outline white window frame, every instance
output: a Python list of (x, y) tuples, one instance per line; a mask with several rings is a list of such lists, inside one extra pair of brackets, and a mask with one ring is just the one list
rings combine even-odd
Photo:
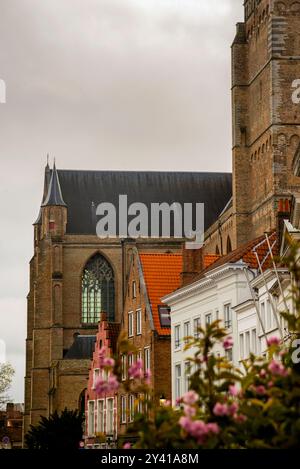
[(93, 371), (93, 382), (92, 389), (95, 389), (96, 381), (100, 376), (100, 370), (99, 368), (95, 368)]
[(126, 381), (127, 377), (127, 357), (124, 353), (121, 358), (122, 377), (122, 381)]
[[(97, 432), (104, 433), (105, 433), (105, 421), (104, 417), (105, 413), (105, 400), (103, 399), (98, 399), (97, 402)], [(102, 404), (103, 406), (101, 409), (100, 407)]]
[(128, 336), (129, 338), (134, 337), (134, 314), (132, 311), (128, 313)]
[(130, 394), (129, 397), (129, 411), (128, 420), (130, 423), (133, 422), (134, 418), (134, 406), (135, 396), (132, 394)]
[(145, 372), (151, 369), (151, 350), (149, 346), (148, 346), (144, 348), (144, 370)]
[[(205, 324), (208, 325), (212, 324), (213, 320), (212, 313), (206, 313), (205, 316)], [(208, 320), (209, 317), (209, 322)]]
[(251, 352), (256, 355), (257, 353), (258, 346), (257, 341), (257, 332), (256, 328), (253, 328), (251, 331)]
[[(95, 434), (95, 400), (89, 400), (88, 403), (88, 436), (94, 436)], [(93, 408), (92, 419), (91, 416), (90, 408), (93, 407)]]
[(176, 350), (180, 350), (181, 342), (181, 326), (182, 325), (178, 324), (174, 326), (174, 349)]
[(191, 336), (191, 332), (190, 328), (191, 322), (189, 321), (185, 321), (184, 324), (184, 340), (185, 344), (186, 344), (190, 341), (186, 338)]
[(224, 324), (226, 329), (232, 329), (232, 311), (231, 302), (228, 302), (224, 304)]
[(139, 310), (136, 310), (136, 335), (142, 335), (142, 313), (141, 309), (137, 309)]
[(121, 424), (126, 424), (127, 422), (127, 395), (122, 395), (121, 398)]
[[(181, 369), (181, 363), (177, 363), (176, 365), (175, 363), (175, 375), (174, 373), (175, 379), (175, 400), (181, 398), (181, 374), (182, 376)], [(177, 372), (179, 369), (179, 375)]]
[(240, 333), (239, 338), (239, 344), (240, 356), (240, 360), (243, 360), (245, 357), (245, 342), (244, 333)]
[[(114, 433), (114, 398), (112, 397), (110, 397), (106, 399), (106, 434), (113, 435)], [(112, 402), (112, 408), (110, 405)], [(111, 422), (111, 427), (110, 425)]]
[(200, 332), (199, 334), (198, 328), (201, 327), (201, 317), (199, 316), (194, 318), (193, 319), (193, 334), (195, 339), (198, 339), (200, 336)]
[(190, 388), (191, 369), (191, 362), (187, 360), (184, 364), (184, 392), (188, 392)]

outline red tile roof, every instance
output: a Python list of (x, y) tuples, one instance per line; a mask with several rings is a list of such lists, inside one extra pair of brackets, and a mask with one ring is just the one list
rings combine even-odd
[(204, 268), (206, 268), (208, 267), (219, 259), (222, 256), (218, 255), (209, 254), (204, 256)]
[(140, 253), (140, 257), (143, 273), (148, 295), (149, 301), (151, 305), (155, 330), (161, 335), (170, 336), (170, 328), (161, 328), (158, 309), (158, 305), (163, 305), (161, 298), (179, 288), (181, 284), (182, 260), (182, 254), (169, 254), (163, 253), (159, 254), (149, 253)]
[[(193, 283), (198, 280), (204, 277), (206, 273), (216, 268), (229, 263), (235, 263), (239, 261), (245, 262), (249, 267), (254, 269), (258, 269), (258, 264), (256, 256), (254, 252), (254, 247), (257, 253), (261, 264), (263, 263), (262, 269), (265, 270), (271, 267), (271, 256), (267, 256), (269, 251), (267, 241), (264, 235), (254, 239), (255, 240), (250, 241), (228, 254), (219, 258), (213, 263), (209, 266), (200, 274), (194, 277), (189, 283)], [(277, 236), (275, 232), (268, 235), (271, 247), (276, 239), (277, 240)], [(272, 250), (273, 256), (277, 256), (278, 252), (278, 241), (276, 242)]]

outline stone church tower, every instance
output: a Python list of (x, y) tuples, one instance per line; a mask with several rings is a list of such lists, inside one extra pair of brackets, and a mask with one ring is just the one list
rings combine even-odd
[(300, 136), (300, 104), (294, 103), (292, 97), (296, 80), (300, 78), (300, 2), (293, 0), (278, 1), (274, 0), (246, 0), (244, 4), (245, 14), (245, 22), (237, 24), (237, 32), (232, 47), (232, 103), (233, 137), (233, 246), (235, 247), (275, 227), (279, 199), (290, 201), (292, 193), (300, 190), (299, 178), (294, 177), (292, 170), (292, 163), (299, 144)]

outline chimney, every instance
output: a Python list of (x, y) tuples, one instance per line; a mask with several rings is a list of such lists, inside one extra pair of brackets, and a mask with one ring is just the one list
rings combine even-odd
[(186, 249), (185, 244), (183, 244), (182, 251), (183, 266), (182, 267), (183, 270), (181, 274), (181, 281), (182, 287), (192, 282), (195, 276), (199, 275), (203, 271), (204, 267), (204, 258), (203, 247), (196, 250)]

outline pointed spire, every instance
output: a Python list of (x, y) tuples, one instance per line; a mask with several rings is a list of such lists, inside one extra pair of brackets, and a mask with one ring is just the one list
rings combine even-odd
[[(47, 163), (45, 167), (44, 176), (44, 182), (43, 195), (42, 202), (41, 206), (42, 206), (47, 196), (50, 183), (51, 175), (51, 171), (49, 165), (49, 155), (47, 152)], [(37, 225), (42, 223), (42, 213), (41, 208), (40, 208), (38, 216), (36, 220), (33, 224), (33, 225)]]
[(56, 168), (55, 161), (54, 162), (54, 163), (50, 182), (47, 195), (42, 205), (43, 207), (48, 206), (66, 206), (65, 202), (64, 202), (60, 185), (58, 173)]

